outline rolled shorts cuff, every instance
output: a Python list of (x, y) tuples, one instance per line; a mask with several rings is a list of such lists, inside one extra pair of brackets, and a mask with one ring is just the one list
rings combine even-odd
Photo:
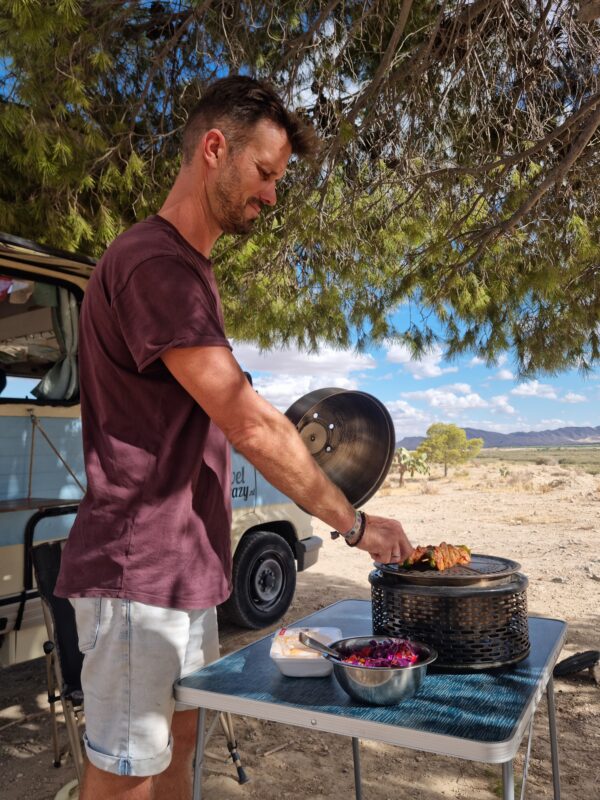
[(161, 773), (169, 766), (172, 756), (172, 742), (171, 737), (166, 749), (151, 758), (118, 757), (95, 750), (90, 743), (85, 732), (83, 737), (86, 753), (90, 762), (99, 769), (116, 775), (136, 777), (149, 777)]

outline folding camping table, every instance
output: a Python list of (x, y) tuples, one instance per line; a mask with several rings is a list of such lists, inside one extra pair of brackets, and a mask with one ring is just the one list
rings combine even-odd
[[(567, 626), (564, 621), (533, 616), (529, 620), (531, 650), (527, 658), (514, 665), (487, 671), (453, 672), (430, 669), (417, 694), (397, 705), (380, 707), (361, 705), (346, 695), (333, 676), (321, 678), (293, 678), (282, 676), (269, 656), (272, 634), (225, 657), (181, 680), (176, 687), (176, 699), (200, 709), (194, 780), (193, 800), (201, 800), (201, 787), (206, 709), (213, 709), (352, 737), (356, 799), (361, 799), (359, 740), (363, 738), (416, 750), (477, 761), (502, 764), (503, 800), (514, 800), (514, 759), (526, 732), (528, 737), (521, 797), (524, 796), (532, 737), (534, 712), (545, 690), (548, 704), (554, 800), (561, 799), (552, 670), (565, 640)], [(343, 600), (295, 622), (294, 626), (339, 627), (344, 636), (372, 634), (371, 603), (363, 600)]]

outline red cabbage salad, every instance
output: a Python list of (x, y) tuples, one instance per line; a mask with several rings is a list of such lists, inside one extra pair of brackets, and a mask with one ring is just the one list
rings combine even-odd
[(340, 658), (342, 662), (351, 665), (373, 668), (407, 667), (416, 663), (419, 659), (420, 655), (407, 640), (389, 640), (378, 642), (372, 640), (366, 645), (359, 648), (340, 648)]

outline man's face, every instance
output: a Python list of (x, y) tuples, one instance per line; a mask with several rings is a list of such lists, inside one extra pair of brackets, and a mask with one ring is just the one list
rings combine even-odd
[(285, 131), (270, 121), (264, 120), (256, 124), (251, 138), (245, 148), (228, 155), (214, 186), (213, 214), (224, 233), (235, 234), (244, 234), (249, 232), (264, 205), (274, 205), (276, 201), (276, 183), (284, 174), (291, 152), (291, 146)]

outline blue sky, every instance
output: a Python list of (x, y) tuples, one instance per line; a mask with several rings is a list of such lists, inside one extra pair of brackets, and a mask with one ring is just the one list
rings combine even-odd
[[(452, 422), (460, 426), (502, 432), (554, 429), (567, 426), (600, 426), (600, 376), (596, 373), (584, 379), (574, 370), (555, 377), (544, 377), (520, 382), (515, 379), (509, 356), (503, 357), (495, 368), (489, 368), (477, 358), (467, 357), (451, 363), (445, 362), (441, 349), (435, 349), (419, 361), (412, 360), (406, 348), (400, 345), (391, 345), (360, 354), (352, 350), (337, 350), (324, 345), (317, 354), (308, 354), (292, 349), (260, 352), (255, 345), (234, 342), (234, 354), (243, 368), (253, 375), (254, 388), (283, 412), (302, 395), (319, 388), (336, 387), (368, 392), (384, 402), (392, 415), (398, 439), (408, 435), (422, 435), (432, 422)], [(29, 390), (38, 382), (9, 379), (4, 396), (23, 396), (23, 390)]]
[(489, 368), (478, 358), (465, 357), (451, 363), (444, 360), (441, 348), (436, 348), (419, 361), (412, 360), (406, 347), (395, 344), (359, 354), (350, 349), (338, 350), (325, 346), (316, 354), (309, 355), (292, 349), (260, 352), (256, 346), (234, 342), (234, 354), (244, 369), (252, 373), (255, 387), (263, 396), (283, 411), (305, 393), (329, 386), (366, 391), (384, 402), (392, 415), (398, 439), (408, 435), (422, 435), (432, 422), (451, 422), (460, 426), (502, 432), (554, 429), (567, 426), (600, 426), (600, 375), (584, 378), (575, 370), (551, 377), (543, 376), (527, 381), (516, 381), (509, 355), (503, 357), (495, 368)]

